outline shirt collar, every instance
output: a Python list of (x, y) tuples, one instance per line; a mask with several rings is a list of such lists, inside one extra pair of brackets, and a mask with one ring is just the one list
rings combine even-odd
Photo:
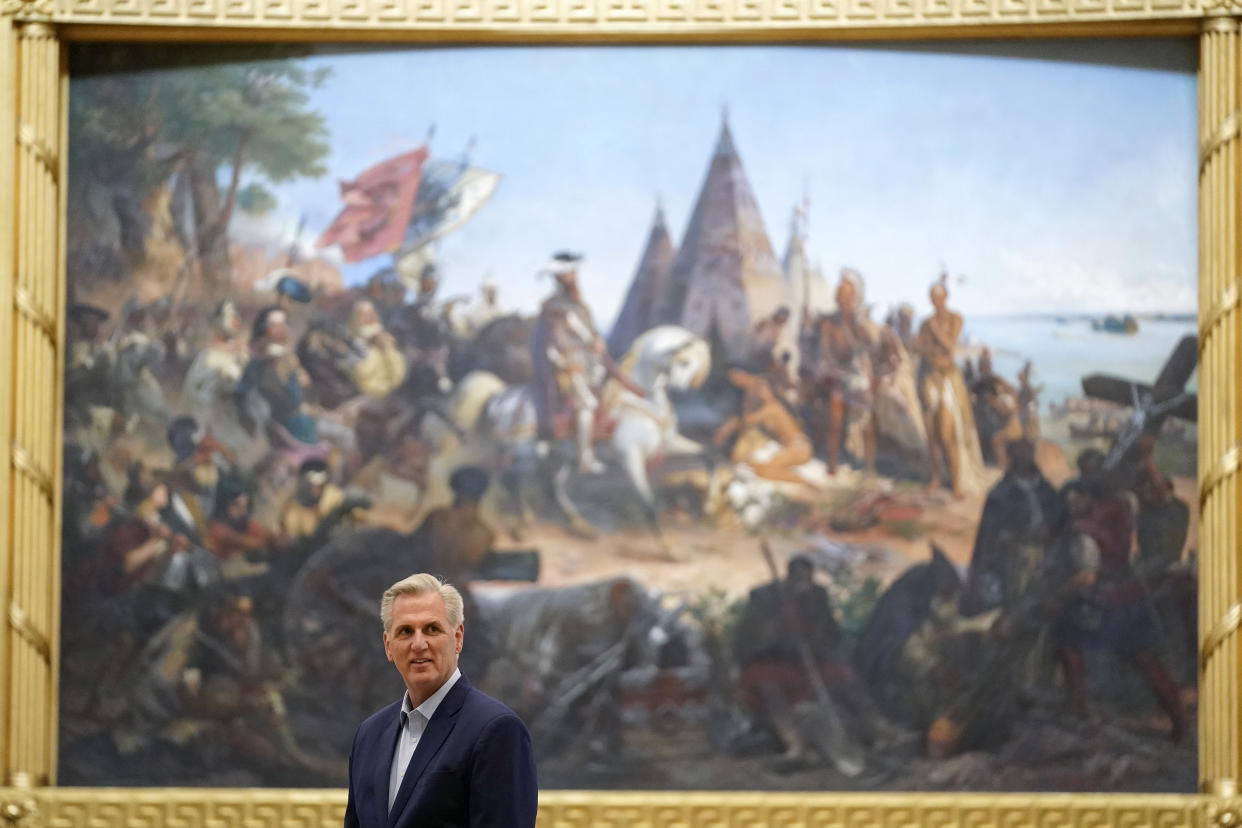
[(401, 714), (403, 722), (408, 720), (408, 715), (416, 709), (429, 721), (444, 699), (462, 675), (458, 667), (446, 682), (434, 693), (416, 708), (412, 707), (408, 692), (403, 696)]

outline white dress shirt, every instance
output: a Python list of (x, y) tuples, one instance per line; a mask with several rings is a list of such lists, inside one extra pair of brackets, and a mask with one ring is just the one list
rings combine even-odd
[(389, 788), (389, 811), (391, 811), (410, 762), (427, 724), (445, 697), (461, 676), (460, 669), (455, 669), (454, 673), (439, 689), (416, 708), (412, 708), (408, 692), (403, 698), (401, 713), (402, 724), (398, 736), (390, 773)]

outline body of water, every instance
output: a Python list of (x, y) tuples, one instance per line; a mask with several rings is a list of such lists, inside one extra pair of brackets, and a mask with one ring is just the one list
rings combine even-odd
[[(1033, 384), (1044, 386), (1040, 397), (1041, 409), (1046, 411), (1048, 402), (1061, 402), (1068, 397), (1083, 397), (1081, 377), (1095, 373), (1103, 373), (1150, 384), (1154, 381), (1165, 361), (1182, 337), (1197, 333), (1194, 321), (1140, 320), (1138, 333), (1130, 335), (1095, 331), (1088, 320), (1034, 317), (994, 316), (965, 319), (962, 344), (987, 346), (991, 350), (994, 370), (1016, 385), (1017, 375), (1026, 360), (1033, 361)], [(1188, 382), (1188, 388), (1194, 390), (1198, 371)]]

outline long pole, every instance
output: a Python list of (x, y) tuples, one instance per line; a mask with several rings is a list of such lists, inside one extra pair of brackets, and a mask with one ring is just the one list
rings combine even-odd
[(829, 742), (833, 747), (832, 755), (828, 758), (842, 775), (852, 778), (861, 774), (865, 767), (862, 753), (846, 732), (842, 721), (824, 683), (809, 645), (804, 636), (800, 634), (801, 624), (786, 583), (781, 577), (768, 541), (764, 538), (761, 542), (761, 549), (778, 589), (782, 614), (786, 622), (795, 633), (793, 637), (801, 663), (812, 687), (823, 716)]

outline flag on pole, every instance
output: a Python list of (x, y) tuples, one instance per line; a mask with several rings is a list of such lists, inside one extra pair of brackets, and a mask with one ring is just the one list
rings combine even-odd
[(498, 185), (500, 177), (497, 173), (456, 162), (439, 161), (427, 164), (423, 176), (423, 182), (409, 222), (399, 256), (405, 256), (445, 236), (465, 223), (490, 197)]
[(400, 248), (413, 212), (428, 151), (426, 146), (384, 161), (366, 170), (353, 180), (340, 182), (341, 196), (345, 206), (317, 241), (317, 248), (340, 244), (346, 262), (356, 262)]

